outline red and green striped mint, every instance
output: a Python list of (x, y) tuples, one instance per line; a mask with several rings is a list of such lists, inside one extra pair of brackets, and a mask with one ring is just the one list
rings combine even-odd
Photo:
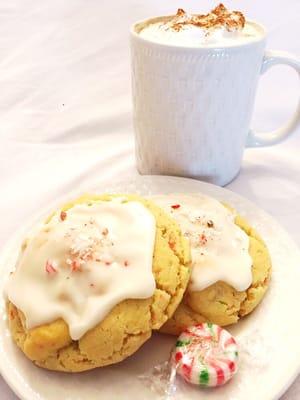
[(199, 385), (213, 387), (225, 384), (237, 372), (238, 350), (236, 342), (232, 335), (227, 331), (217, 325), (210, 323), (205, 323), (187, 328), (178, 338), (175, 348), (172, 353), (171, 360), (177, 371), (185, 380), (191, 383)]

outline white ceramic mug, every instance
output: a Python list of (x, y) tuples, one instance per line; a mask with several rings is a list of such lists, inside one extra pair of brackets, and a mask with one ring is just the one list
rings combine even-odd
[(138, 171), (143, 174), (156, 174), (186, 176), (199, 179), (223, 186), (231, 181), (239, 172), (245, 146), (260, 146), (278, 143), (290, 134), (299, 123), (300, 117), (300, 102), (294, 116), (286, 125), (272, 132), (262, 134), (249, 130), (259, 76), (275, 64), (285, 64), (291, 66), (300, 74), (300, 62), (294, 57), (283, 53), (270, 51), (265, 52), (266, 36), (265, 28), (256, 23), (257, 29), (262, 32), (256, 39), (250, 42), (222, 48), (200, 47), (187, 47), (161, 44), (144, 39), (137, 34), (151, 19), (134, 24), (131, 30), (132, 82), (133, 96), (133, 115), (136, 144), (136, 158)]

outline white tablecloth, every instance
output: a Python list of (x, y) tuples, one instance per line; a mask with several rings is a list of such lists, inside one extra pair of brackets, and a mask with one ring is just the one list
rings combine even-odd
[[(71, 190), (97, 184), (102, 185), (114, 179), (136, 174), (134, 159), (131, 116), (128, 40), (128, 27), (130, 23), (147, 16), (173, 12), (179, 5), (197, 11), (197, 5), (208, 11), (211, 1), (205, 1), (115, 0), (54, 0), (48, 1), (20, 0), (0, 1), (0, 184), (1, 190), (0, 203), (1, 217), (0, 246), (4, 244), (11, 234), (40, 207)], [(287, 141), (274, 147), (246, 150), (241, 174), (228, 187), (251, 200), (271, 214), (288, 230), (296, 242), (300, 243), (300, 128)], [(265, 24), (270, 31), (269, 48), (284, 50), (299, 54), (300, 20), (300, 0), (266, 0), (262, 3), (245, 0), (243, 2), (227, 1), (229, 6), (242, 7), (248, 16)], [(267, 129), (278, 127), (290, 115), (295, 105), (299, 90), (296, 74), (286, 67), (277, 67), (261, 80), (253, 123), (256, 128)], [(300, 377), (282, 399), (295, 400), (300, 398)], [(17, 399), (0, 377), (0, 400)]]

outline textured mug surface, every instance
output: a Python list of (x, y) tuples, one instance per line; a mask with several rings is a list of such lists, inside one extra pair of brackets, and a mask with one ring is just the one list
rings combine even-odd
[(243, 45), (220, 48), (194, 48), (163, 45), (142, 39), (133, 29), (131, 36), (133, 107), (133, 114), (136, 144), (136, 158), (138, 171), (143, 174), (161, 174), (185, 176), (201, 179), (219, 185), (224, 185), (230, 181), (238, 174), (248, 133), (253, 109), (255, 94), (262, 64), (265, 46), (265, 32), (254, 41)]

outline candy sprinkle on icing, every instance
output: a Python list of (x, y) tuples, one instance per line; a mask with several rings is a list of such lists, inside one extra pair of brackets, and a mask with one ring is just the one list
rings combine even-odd
[(198, 385), (212, 387), (223, 385), (237, 372), (238, 352), (236, 341), (229, 332), (215, 324), (209, 323), (205, 323), (187, 328), (179, 337), (171, 356), (171, 362), (176, 369), (177, 373), (181, 375), (187, 382)]
[(54, 263), (50, 262), (52, 261), (47, 260), (45, 265), (45, 269), (47, 273), (47, 274), (52, 275), (56, 273), (57, 273), (57, 269), (55, 268)]
[(61, 221), (64, 221), (66, 219), (67, 215), (68, 214), (64, 211), (61, 211), (60, 216)]

